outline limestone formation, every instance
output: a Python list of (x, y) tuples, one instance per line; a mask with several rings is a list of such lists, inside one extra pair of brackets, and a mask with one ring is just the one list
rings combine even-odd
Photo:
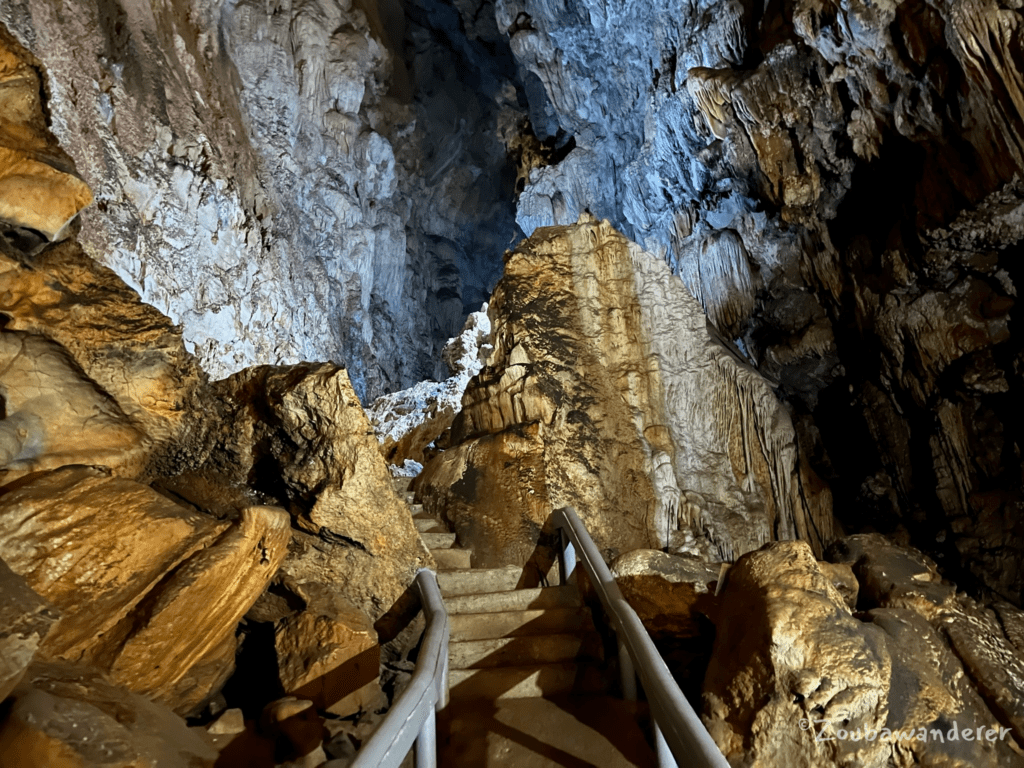
[(647, 630), (654, 638), (667, 637), (675, 639), (700, 635), (699, 616), (713, 613), (716, 605), (715, 592), (723, 572), (722, 564), (706, 563), (696, 558), (675, 556), (656, 550), (637, 549), (621, 556), (614, 561), (611, 569), (617, 583), (627, 601), (636, 612)]
[(10, 698), (10, 713), (0, 726), (0, 767), (11, 768), (137, 768), (143, 766), (158, 766), (170, 768), (212, 768), (218, 755), (206, 739), (197, 734), (167, 708), (114, 684), (98, 671), (81, 665), (59, 662), (34, 664)]
[(0, 560), (0, 701), (4, 700), (20, 681), (39, 647), (58, 618), (57, 611), (29, 587), (25, 581)]
[(209, 458), (209, 468), (220, 472), (225, 482), (248, 485), (269, 499), (291, 509), (297, 526), (308, 533), (296, 532), (282, 570), (296, 584), (316, 582), (340, 591), (377, 622), (396, 605), (414, 579), (416, 568), (432, 565), (432, 560), (418, 535), (408, 509), (395, 492), (372, 429), (343, 368), (327, 363), (249, 369), (216, 384), (226, 412), (218, 443)]
[(402, 467), (407, 460), (422, 464), (428, 456), (434, 455), (461, 407), (462, 397), (471, 378), (479, 372), (493, 347), (490, 343), (490, 326), (486, 303), (481, 310), (470, 315), (461, 333), (449, 340), (441, 355), (449, 370), (450, 376), (442, 382), (424, 381), (411, 388), (379, 397), (366, 412), (381, 443), (381, 451), (390, 464)]
[(1024, 231), (1022, 78), (1016, 62), (1024, 28), (1017, 5), (985, 0), (965, 2), (871, 3), (807, 0), (773, 6), (704, 0), (687, 4), (656, 0), (614, 8), (599, 0), (581, 0), (571, 11), (537, 0), (498, 0), (495, 11), (524, 74), (532, 114), (543, 113), (546, 130), (571, 135), (571, 150), (559, 161), (532, 170), (517, 205), (518, 219), (527, 235), (540, 226), (570, 223), (587, 210), (672, 264), (715, 325), (786, 398), (809, 459), (837, 493), (837, 517), (848, 527), (910, 532), (916, 544), (1017, 603), (1022, 592), (1019, 461), (1014, 441), (1021, 346), (1010, 334), (1019, 283), (1014, 255)]
[[(1022, 659), (1010, 651), (997, 624), (974, 615), (970, 640), (949, 627), (965, 627), (968, 599), (955, 596), (955, 589), (932, 581), (935, 567), (916, 553), (889, 544), (882, 538), (851, 537), (836, 544), (835, 555), (852, 566), (864, 591), (859, 601), (864, 612), (853, 616), (829, 575), (803, 542), (778, 542), (743, 557), (728, 571), (715, 621), (717, 633), (704, 691), (704, 722), (727, 757), (754, 766), (877, 766), (912, 764), (931, 766), (1013, 766), (1022, 764), (1019, 723), (1013, 721), (1012, 708), (1021, 699), (1012, 686)], [(987, 658), (987, 674), (975, 671), (981, 658)], [(994, 675), (996, 658), (1005, 672)]]
[(313, 702), (318, 710), (325, 711), (344, 717), (379, 706), (383, 703), (379, 684), (380, 652), (376, 633), (368, 616), (330, 588), (311, 583), (297, 589), (306, 604), (301, 611), (282, 618), (275, 624), (275, 646), (279, 678), (284, 692)]
[(576, 226), (542, 229), (506, 257), (505, 274), (490, 305), (493, 351), (484, 370), (470, 384), (452, 431), (451, 448), (426, 467), (417, 487), (428, 510), (447, 515), (464, 545), (474, 547), (477, 565), (528, 562), (553, 507), (570, 505), (576, 508), (600, 547), (613, 553), (664, 547), (704, 555), (711, 560), (729, 560), (772, 539), (803, 538), (820, 551), (833, 538), (829, 496), (799, 457), (793, 425), (767, 382), (707, 331), (702, 310), (669, 268), (603, 223), (583, 218)]
[(4, 532), (0, 539), (0, 557), (34, 589), (61, 610), (61, 619), (42, 647), (47, 657), (73, 660), (90, 657), (103, 643), (103, 636), (123, 620), (168, 573), (196, 552), (212, 543), (226, 526), (177, 506), (146, 487), (87, 467), (68, 467), (38, 476), (0, 497), (0, 514)]
[[(240, 523), (231, 527), (216, 541), (189, 559), (160, 584), (139, 606), (138, 615), (144, 618), (114, 652), (109, 672), (115, 681), (187, 713), (223, 684), (224, 678), (215, 669), (212, 680), (190, 680), (188, 691), (174, 687), (183, 675), (211, 656), (218, 661), (226, 657), (233, 662), (235, 632), (238, 622), (267, 586), (278, 570), (286, 554), (290, 535), (289, 518), (283, 510), (271, 507), (244, 509)], [(223, 669), (233, 665), (218, 664)]]
[(0, 29), (0, 161), (0, 229), (2, 236), (32, 251), (47, 241), (62, 239), (78, 213), (93, 200), (87, 185), (72, 172), (70, 160), (56, 145), (49, 133), (43, 109), (40, 76), (18, 45)]
[(6, 419), (0, 423), (0, 478), (8, 481), (28, 471), (53, 468), (69, 463), (103, 464), (121, 475), (135, 478), (159, 471), (178, 471), (201, 456), (205, 437), (199, 410), (205, 393), (205, 380), (194, 359), (186, 353), (179, 333), (163, 315), (144, 303), (114, 273), (92, 261), (74, 241), (50, 247), (34, 257), (31, 266), (0, 253), (0, 310), (6, 318), (0, 340), (0, 356), (5, 361), (0, 379), (0, 391), (5, 399)]
[[(437, 353), (470, 312), (485, 301), (500, 271), (500, 252), (516, 234), (510, 153), (526, 119), (507, 42), (493, 22), (493, 5), (423, 3), (407, 12), (396, 1), (360, 4), (331, 0), (268, 5), (246, 0), (225, 11), (211, 0), (174, 0), (158, 13), (118, 0), (108, 8), (77, 0), (59, 12), (43, 1), (16, 0), (0, 7), (0, 23), (12, 32), (4, 54), (26, 77), (23, 89), (47, 110), (49, 126), (97, 198), (82, 217), (81, 239), (87, 250), (183, 328), (185, 339), (206, 370), (219, 379), (249, 365), (335, 359), (346, 362), (359, 396), (371, 398), (436, 374)], [(0, 219), (17, 218), (22, 225), (53, 229), (90, 199), (67, 162), (1, 181)], [(10, 210), (13, 179), (36, 179), (52, 213), (25, 222), (26, 206)]]
[(244, 510), (240, 523), (229, 525), (180, 507), (145, 486), (84, 467), (68, 467), (27, 480), (0, 498), (0, 514), (5, 532), (0, 538), (0, 555), (31, 587), (61, 610), (61, 618), (39, 649), (43, 658), (91, 662), (108, 671), (115, 681), (188, 714), (221, 687), (233, 667), (237, 623), (273, 578), (288, 550), (289, 518), (283, 510), (265, 507)]

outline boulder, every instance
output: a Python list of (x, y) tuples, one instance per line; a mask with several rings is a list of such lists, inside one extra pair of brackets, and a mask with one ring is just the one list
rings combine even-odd
[(247, 369), (215, 385), (227, 412), (207, 465), (227, 481), (247, 486), (293, 511), (297, 528), (282, 571), (294, 584), (320, 583), (343, 594), (376, 623), (402, 599), (420, 567), (433, 567), (433, 562), (415, 528), (407, 505), (398, 497), (372, 429), (344, 369), (329, 363)]
[(8, 415), (0, 424), (0, 479), (8, 481), (32, 471), (52, 469), (69, 464), (95, 464), (111, 466), (130, 475), (142, 473), (146, 437), (118, 406), (81, 374), (73, 359), (58, 345), (44, 338), (17, 332), (0, 332), (0, 394), (4, 399)]
[(4, 561), (0, 559), (0, 703), (4, 700), (22, 678), (39, 647), (58, 618), (57, 611), (29, 587), (25, 580), (12, 571)]
[[(113, 272), (93, 261), (76, 241), (68, 241), (50, 247), (34, 257), (31, 266), (0, 253), (0, 311), (7, 317), (4, 328), (8, 349), (28, 345), (36, 368), (47, 362), (43, 375), (57, 402), (40, 401), (46, 392), (26, 392), (18, 396), (19, 404), (7, 404), (7, 416), (39, 421), (46, 439), (31, 446), (38, 456), (21, 456), (22, 467), (33, 470), (58, 465), (45, 457), (49, 452), (85, 463), (105, 463), (121, 475), (136, 478), (143, 472), (181, 472), (201, 459), (205, 443), (205, 421), (211, 401), (205, 378), (194, 357), (186, 351), (178, 328), (165, 316), (146, 303)], [(106, 445), (93, 422), (61, 422), (59, 417), (84, 419), (93, 410), (102, 414), (101, 423), (112, 421), (128, 434), (119, 445), (123, 457), (113, 445), (104, 456), (83, 454), (67, 457), (70, 452), (102, 449)], [(12, 370), (0, 377), (0, 386), (12, 397)], [(80, 405), (78, 412), (61, 403), (64, 399)]]
[(1017, 643), (1021, 611), (1000, 601), (993, 606), (985, 605), (958, 591), (954, 585), (943, 579), (936, 564), (920, 551), (892, 543), (879, 534), (859, 534), (836, 541), (827, 554), (830, 559), (849, 565), (861, 584), (861, 607), (891, 609), (908, 608), (926, 619), (962, 665), (966, 680), (1003, 724), (1009, 726), (1018, 744), (1024, 746), (1024, 653)]
[(78, 664), (53, 662), (33, 664), (12, 695), (7, 717), (0, 726), (0, 765), (4, 768), (140, 768), (145, 765), (165, 768), (212, 768), (218, 755), (207, 739), (190, 730), (183, 721), (167, 708), (113, 683), (100, 672)]
[(372, 622), (366, 614), (329, 588), (311, 582), (297, 588), (306, 606), (300, 611), (275, 622), (275, 644), (278, 673), (284, 691), (299, 698), (312, 701), (317, 709), (344, 717), (387, 704), (379, 685), (380, 649)]
[(57, 146), (48, 130), (42, 100), (43, 88), (39, 73), (22, 50), (6, 33), (0, 32), (0, 166), (0, 231), (19, 244), (33, 248), (64, 236), (69, 224), (93, 199), (90, 189), (72, 170), (70, 160)]
[(224, 663), (213, 663), (208, 679), (190, 680), (186, 692), (174, 687), (186, 672), (193, 671), (205, 660), (234, 661), (235, 630), (239, 621), (269, 584), (286, 556), (290, 534), (290, 519), (285, 511), (271, 506), (245, 509), (239, 524), (233, 525), (217, 540), (187, 560), (146, 597), (138, 609), (136, 627), (118, 647), (110, 664), (111, 677), (118, 682), (187, 714), (224, 683)]
[(656, 550), (635, 550), (619, 557), (612, 564), (611, 569), (618, 586), (649, 632), (655, 637), (665, 636), (675, 638), (698, 636), (701, 632), (697, 616), (712, 614), (716, 603), (714, 594), (723, 572), (723, 564), (705, 562), (693, 557), (676, 556)]
[(68, 467), (22, 480), (17, 488), (0, 497), (0, 556), (38, 592), (60, 610), (62, 617), (41, 648), (46, 657), (72, 660), (95, 657), (106, 645), (105, 635), (134, 611), (141, 601), (181, 563), (216, 540), (227, 526), (180, 507), (145, 486), (89, 467)]
[(416, 486), (427, 510), (447, 517), (464, 546), (475, 548), (477, 565), (522, 564), (533, 555), (552, 509), (569, 504), (577, 510), (599, 547), (611, 555), (646, 548), (688, 552), (711, 561), (730, 560), (773, 539), (805, 538), (820, 553), (834, 535), (829, 494), (798, 455), (794, 425), (769, 385), (736, 351), (710, 333), (701, 307), (667, 265), (629, 241), (608, 224), (583, 215), (576, 225), (540, 229), (506, 256), (505, 272), (488, 307), (494, 348), (480, 374), (471, 381), (451, 431), (451, 448), (427, 465)]
[[(704, 688), (704, 722), (727, 758), (751, 766), (869, 766), (873, 768), (906, 764), (930, 766), (1014, 766), (1022, 762), (1014, 733), (1001, 722), (1007, 714), (991, 708), (955, 648), (927, 616), (908, 603), (872, 609), (854, 618), (827, 570), (822, 569), (804, 542), (777, 542), (744, 556), (731, 568), (719, 596), (721, 606), (715, 618), (717, 634)], [(975, 645), (987, 646), (996, 637), (990, 628), (975, 638)]]
[(0, 555), (38, 592), (61, 610), (62, 618), (39, 649), (44, 658), (88, 661), (109, 672), (116, 682), (161, 701), (183, 713), (193, 713), (209, 695), (216, 692), (233, 669), (237, 623), (271, 581), (288, 551), (290, 517), (284, 511), (270, 506), (243, 509), (239, 523), (227, 524), (178, 506), (147, 487), (88, 467), (70, 467), (20, 480), (17, 488), (0, 497), (0, 518), (7, 533), (0, 537)]

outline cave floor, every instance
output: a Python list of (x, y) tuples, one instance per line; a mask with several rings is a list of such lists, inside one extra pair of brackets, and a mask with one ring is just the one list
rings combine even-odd
[(441, 768), (461, 768), (465, 766), (480, 766), (486, 768), (548, 768), (555, 766), (570, 768), (615, 768), (656, 766), (656, 759), (637, 722), (634, 705), (608, 696), (561, 696), (563, 697), (510, 699), (493, 702), (453, 700), (439, 724), (439, 751)]

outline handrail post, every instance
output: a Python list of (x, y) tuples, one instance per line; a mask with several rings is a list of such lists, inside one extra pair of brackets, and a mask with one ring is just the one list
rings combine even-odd
[(658, 724), (655, 718), (653, 724), (658, 768), (678, 768), (676, 761), (670, 749)]
[(554, 523), (564, 538), (560, 540), (563, 584), (575, 570), (578, 557), (617, 634), (624, 697), (635, 699), (641, 684), (651, 709), (659, 765), (663, 768), (677, 768), (680, 759), (689, 768), (729, 768), (728, 761), (682, 692), (636, 613), (626, 600), (601, 554), (582, 522), (570, 506), (554, 510)]
[(621, 638), (618, 639), (618, 659), (620, 670), (620, 678), (623, 698), (627, 701), (633, 702), (637, 701), (637, 679), (634, 664), (627, 647)]
[(437, 761), (436, 730), (436, 711), (431, 707), (419, 731), (415, 744), (415, 768), (436, 768)]
[(576, 565), (576, 555), (574, 547), (570, 537), (566, 529), (559, 527), (560, 546), (561, 584), (564, 585), (568, 584), (575, 571)]

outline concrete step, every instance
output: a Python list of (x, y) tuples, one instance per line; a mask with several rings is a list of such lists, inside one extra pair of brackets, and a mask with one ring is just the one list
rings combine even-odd
[(439, 571), (459, 570), (471, 568), (471, 561), (472, 551), (467, 549), (444, 548), (446, 549), (431, 549), (431, 554), (433, 555)]
[(409, 504), (413, 519), (423, 519), (427, 518), (431, 519), (435, 519), (435, 516), (424, 512), (424, 508), (422, 504)]
[(537, 610), (511, 611), (499, 613), (459, 614), (449, 616), (451, 642), (500, 638), (516, 636), (558, 633), (573, 633), (593, 629), (594, 627), (589, 609), (581, 608), (554, 608)]
[(483, 593), (490, 593), (514, 590), (522, 577), (523, 571), (521, 567), (508, 566), (500, 568), (463, 570), (454, 570), (438, 575), (438, 581), (440, 589), (447, 602), (447, 598), (456, 596)]
[(400, 493), (400, 495), (407, 504), (412, 505), (415, 503), (415, 493), (409, 491), (405, 491)]
[(395, 491), (400, 494), (408, 491), (410, 485), (414, 478), (410, 477), (392, 477), (392, 484)]
[(439, 764), (441, 768), (553, 768), (557, 766), (599, 766), (603, 768), (655, 768), (657, 761), (637, 720), (636, 705), (606, 696), (506, 699), (489, 707), (476, 701), (454, 702), (439, 719)]
[(576, 694), (587, 694), (605, 692), (608, 686), (601, 671), (588, 665), (580, 665), (570, 662), (514, 667), (491, 668), (450, 671), (451, 701), (460, 701), (483, 699), (492, 702), (501, 700)]
[(426, 518), (414, 518), (414, 524), (417, 530), (422, 533), (446, 533), (448, 532), (444, 525), (431, 516)]
[(522, 666), (546, 663), (564, 662), (584, 658), (599, 661), (603, 659), (603, 647), (600, 635), (594, 632), (572, 634), (556, 634), (502, 638), (449, 643), (450, 669), (469, 669)]
[(427, 548), (432, 550), (437, 549), (446, 549), (454, 547), (456, 536), (454, 533), (446, 532), (438, 532), (436, 533), (421, 533), (420, 536)]
[(566, 586), (527, 589), (446, 597), (445, 604), (449, 615), (460, 614), (485, 613), (577, 606), (583, 605), (577, 587), (571, 584)]

